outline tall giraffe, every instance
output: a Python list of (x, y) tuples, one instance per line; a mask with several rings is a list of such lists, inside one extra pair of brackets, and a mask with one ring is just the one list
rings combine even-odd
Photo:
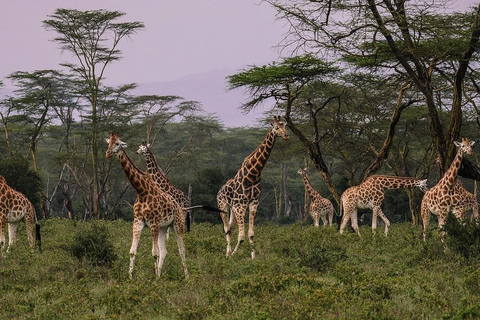
[[(145, 158), (147, 167), (147, 171), (152, 177), (153, 181), (155, 181), (161, 190), (169, 194), (179, 203), (182, 208), (186, 208), (190, 206), (191, 202), (188, 196), (181, 190), (175, 187), (165, 175), (159, 167), (153, 154), (151, 150), (150, 145), (143, 141), (139, 146), (136, 152), (138, 154), (143, 154)], [(184, 211), (187, 229), (188, 232), (190, 228), (190, 215), (191, 209)]]
[(184, 214), (178, 202), (170, 195), (162, 191), (153, 181), (150, 175), (138, 169), (132, 162), (125, 152), (126, 143), (120, 140), (118, 134), (112, 133), (107, 141), (108, 147), (106, 154), (106, 159), (116, 155), (125, 174), (136, 191), (137, 195), (133, 208), (134, 217), (133, 226), (133, 237), (130, 252), (129, 276), (133, 278), (133, 270), (135, 257), (142, 230), (146, 226), (151, 229), (152, 237), (152, 255), (155, 260), (155, 273), (158, 278), (161, 274), (162, 266), (167, 253), (166, 240), (166, 235), (168, 227), (172, 225), (174, 230), (179, 252), (181, 258), (185, 276), (188, 277), (188, 273), (185, 255), (185, 248), (183, 239), (184, 235)]
[[(306, 193), (310, 199), (310, 206), (309, 211), (314, 223), (314, 226), (318, 227), (320, 219), (321, 218), (324, 226), (333, 224), (334, 208), (331, 201), (321, 196), (321, 194), (315, 190), (311, 184), (307, 175), (307, 168), (300, 168), (298, 172), (302, 177)], [(328, 221), (326, 220), (328, 215)]]
[(372, 222), (372, 230), (375, 231), (377, 224), (377, 219), (378, 215), (384, 221), (385, 227), (385, 234), (388, 234), (388, 229), (390, 222), (382, 211), (381, 206), (384, 199), (384, 190), (389, 189), (406, 188), (419, 187), (424, 193), (427, 189), (427, 179), (421, 180), (416, 178), (378, 175), (373, 175), (366, 179), (364, 182), (357, 186), (350, 187), (342, 194), (340, 202), (340, 213), (343, 209), (343, 217), (340, 226), (340, 233), (343, 234), (344, 229), (350, 219), (353, 228), (359, 236), (360, 235), (357, 217), (357, 209), (373, 209)]
[(36, 220), (37, 219), (34, 206), (32, 204), (24, 194), (15, 190), (8, 185), (4, 177), (0, 175), (0, 243), (1, 251), (4, 252), (5, 242), (5, 235), (4, 230), (7, 224), (9, 237), (7, 253), (16, 240), (16, 235), (17, 229), (21, 220), (24, 219), (26, 224), (27, 237), (29, 244), (32, 248), (35, 246), (35, 242), (33, 233), (34, 225), (36, 232), (36, 242), (39, 250), (41, 250), (40, 235), (40, 227)]
[[(445, 222), (446, 217), (450, 212), (454, 214), (460, 219), (462, 210), (456, 210), (456, 205), (458, 206), (463, 200), (468, 198), (464, 192), (459, 193), (461, 189), (458, 188), (457, 179), (458, 173), (462, 160), (464, 154), (470, 155), (473, 154), (472, 148), (476, 142), (470, 141), (466, 138), (463, 138), (461, 142), (454, 141), (455, 146), (458, 148), (456, 155), (449, 168), (437, 184), (426, 192), (422, 200), (421, 207), (421, 214), (423, 222), (423, 237), (426, 241), (426, 232), (429, 222), (431, 213), (437, 216), (439, 228), (442, 228)], [(442, 231), (442, 240), (445, 235)]]
[[(217, 194), (217, 207), (224, 212), (220, 213), (224, 226), (224, 230), (227, 242), (227, 248), (226, 253), (227, 257), (235, 253), (245, 238), (245, 218), (246, 210), (249, 209), (249, 222), (248, 237), (251, 248), (251, 257), (255, 259), (254, 238), (254, 219), (258, 207), (261, 190), (260, 182), (261, 178), (261, 173), (272, 151), (277, 137), (281, 137), (285, 140), (289, 139), (285, 124), (279, 117), (275, 116), (272, 123), (272, 127), (268, 132), (266, 136), (259, 146), (249, 155), (245, 158), (240, 168), (234, 177), (226, 182), (221, 188)], [(232, 253), (230, 242), (231, 242), (231, 230), (234, 223), (235, 218), (239, 230), (237, 243)]]

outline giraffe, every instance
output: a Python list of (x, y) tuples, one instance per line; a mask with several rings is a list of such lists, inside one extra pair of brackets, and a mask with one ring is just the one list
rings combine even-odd
[[(458, 149), (456, 155), (449, 168), (437, 184), (426, 192), (421, 203), (421, 215), (423, 223), (423, 239), (426, 240), (426, 235), (431, 213), (437, 216), (438, 220), (438, 225), (440, 229), (443, 227), (446, 218), (449, 212), (455, 214), (459, 219), (465, 210), (460, 206), (464, 199), (469, 199), (465, 192), (459, 192), (465, 188), (459, 189), (457, 182), (458, 170), (459, 170), (462, 160), (464, 154), (470, 155), (473, 154), (472, 148), (476, 142), (470, 141), (466, 138), (463, 138), (461, 142), (455, 141), (453, 142)], [(445, 237), (445, 233), (442, 231), (442, 241)], [(474, 215), (478, 215), (478, 209), (476, 214), (474, 210)]]
[[(248, 238), (251, 248), (251, 259), (255, 258), (254, 239), (254, 220), (258, 206), (261, 189), (260, 183), (261, 177), (261, 173), (272, 151), (277, 137), (281, 137), (285, 140), (290, 139), (286, 130), (286, 125), (279, 117), (274, 116), (271, 128), (262, 142), (252, 153), (245, 158), (240, 168), (234, 177), (228, 180), (217, 193), (217, 207), (221, 210), (220, 214), (223, 222), (227, 243), (226, 257), (231, 256), (236, 252), (245, 238), (245, 215), (248, 208), (249, 213), (249, 219)], [(231, 230), (234, 224), (235, 218), (238, 226), (238, 240), (233, 252), (231, 249)]]
[(468, 210), (472, 210), (472, 214), (471, 219), (479, 219), (479, 209), (477, 200), (474, 194), (470, 193), (469, 191), (465, 189), (461, 181), (457, 180), (454, 188), (453, 205), (452, 203), (453, 210), (452, 210), (456, 217), (460, 219), (466, 218), (466, 213)]
[(184, 233), (184, 214), (178, 202), (170, 195), (162, 191), (153, 181), (150, 175), (138, 169), (133, 163), (123, 149), (128, 145), (120, 140), (118, 134), (112, 133), (107, 141), (108, 147), (106, 154), (106, 158), (110, 158), (114, 155), (116, 155), (125, 174), (136, 191), (137, 195), (133, 208), (134, 217), (133, 226), (133, 237), (130, 252), (129, 277), (133, 277), (134, 262), (142, 230), (146, 226), (151, 229), (152, 237), (152, 255), (155, 260), (155, 274), (158, 278), (161, 274), (162, 266), (167, 253), (166, 240), (167, 228), (173, 224), (173, 227), (183, 267), (185, 277), (188, 277), (188, 273), (185, 256)]
[(35, 242), (33, 233), (34, 225), (36, 232), (36, 243), (39, 250), (41, 251), (40, 233), (40, 226), (35, 219), (37, 219), (34, 206), (32, 204), (24, 194), (15, 190), (8, 185), (4, 177), (0, 175), (0, 243), (1, 251), (4, 252), (5, 242), (5, 238), (4, 229), (8, 223), (8, 229), (9, 239), (6, 252), (8, 253), (16, 240), (16, 235), (17, 229), (21, 220), (24, 219), (26, 224), (27, 237), (30, 247), (34, 248)]
[(340, 202), (340, 213), (343, 209), (343, 215), (339, 230), (343, 234), (344, 229), (350, 219), (353, 228), (359, 236), (360, 235), (357, 218), (357, 209), (373, 209), (372, 222), (372, 230), (375, 231), (377, 226), (377, 219), (378, 215), (385, 222), (385, 234), (388, 234), (388, 229), (390, 222), (382, 211), (381, 207), (384, 197), (384, 189), (390, 189), (419, 187), (424, 193), (427, 189), (427, 179), (422, 180), (417, 178), (380, 175), (373, 175), (366, 179), (364, 182), (357, 186), (350, 187), (342, 194)]
[[(188, 196), (181, 190), (175, 187), (165, 175), (162, 171), (157, 164), (156, 160), (151, 150), (150, 145), (143, 141), (139, 146), (136, 152), (138, 154), (143, 154), (145, 158), (147, 167), (147, 171), (152, 177), (153, 181), (155, 181), (161, 190), (169, 194), (179, 203), (182, 208), (186, 208), (190, 206), (191, 202)], [(184, 210), (187, 229), (187, 233), (190, 229), (190, 210)]]
[[(309, 180), (307, 174), (307, 168), (300, 168), (298, 172), (302, 177), (306, 192), (311, 201), (309, 211), (314, 223), (314, 226), (318, 228), (320, 219), (321, 218), (324, 226), (333, 224), (334, 208), (331, 201), (321, 196), (321, 194), (314, 189)], [(328, 215), (328, 221), (326, 220)]]

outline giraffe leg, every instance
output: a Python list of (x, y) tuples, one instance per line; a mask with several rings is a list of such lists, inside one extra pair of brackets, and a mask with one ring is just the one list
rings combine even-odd
[[(374, 212), (376, 212), (376, 216), (379, 216), (383, 221), (385, 225), (385, 235), (389, 234), (388, 233), (388, 227), (390, 226), (390, 222), (386, 216), (383, 212), (380, 206), (376, 206), (375, 208), (374, 206)], [(372, 228), (373, 230), (373, 225)]]
[(249, 224), (248, 237), (251, 250), (251, 258), (254, 259), (255, 257), (254, 235), (254, 221), (258, 207), (258, 201), (256, 200), (252, 202), (251, 202), (249, 206)]
[[(240, 245), (244, 242), (245, 234), (245, 213), (246, 209), (244, 205), (237, 205), (232, 207), (232, 213), (236, 219), (236, 220), (238, 227), (238, 238), (237, 243), (235, 247), (230, 256), (235, 254), (237, 251)], [(232, 223), (233, 218), (231, 215), (230, 220)]]
[(35, 223), (33, 214), (27, 214), (25, 217), (27, 236), (27, 237), (29, 244), (32, 249), (35, 247), (34, 228)]
[(422, 200), (421, 207), (421, 216), (423, 224), (423, 238), (424, 242), (426, 241), (426, 237), (427, 229), (429, 224), (430, 216), (430, 211), (427, 204), (425, 200), (425, 196), (427, 195), (424, 195), (424, 199)]
[(323, 225), (323, 226), (327, 226), (328, 225), (327, 216), (327, 212), (324, 210), (323, 209), (320, 213), (320, 218), (322, 219)]
[(6, 239), (5, 238), (6, 217), (6, 216), (2, 214), (0, 217), (0, 247), (3, 257), (3, 255), (5, 248)]
[(344, 230), (350, 219), (351, 215), (351, 209), (348, 207), (344, 206), (344, 210), (342, 219), (341, 221), (339, 230), (340, 234), (343, 234)]
[(358, 224), (358, 209), (355, 207), (353, 211), (351, 213), (351, 223), (352, 227), (358, 235), (359, 237), (360, 235)]
[(333, 225), (334, 211), (333, 205), (331, 205), (330, 207), (329, 205), (328, 212), (328, 223), (329, 225)]
[(179, 229), (175, 229), (175, 236), (177, 243), (178, 248), (181, 259), (184, 272), (185, 278), (188, 278), (188, 271), (186, 261), (186, 253), (184, 241), (184, 232), (181, 228)]
[(156, 277), (160, 277), (160, 272), (161, 266), (159, 269), (160, 262), (159, 235), (159, 230), (157, 226), (150, 223), (151, 234), (152, 240), (152, 256), (154, 259), (154, 268)]
[(9, 252), (11, 247), (16, 241), (16, 235), (19, 224), (19, 222), (11, 222), (13, 223), (8, 223), (8, 229), (9, 237), (8, 246), (6, 251), (7, 253)]
[(143, 221), (138, 219), (134, 219), (133, 224), (133, 234), (132, 243), (130, 251), (130, 258), (129, 273), (129, 277), (133, 279), (133, 273), (135, 256), (136, 254), (138, 245), (142, 231), (145, 225)]
[(157, 242), (156, 243), (158, 248), (158, 255), (156, 259), (155, 271), (156, 277), (160, 277), (164, 261), (167, 254), (167, 238), (168, 230), (171, 228), (167, 227), (165, 227), (158, 230), (156, 239), (153, 240)]

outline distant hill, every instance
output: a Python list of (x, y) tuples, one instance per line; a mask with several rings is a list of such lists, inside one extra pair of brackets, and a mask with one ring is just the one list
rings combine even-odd
[(226, 77), (237, 72), (233, 70), (221, 69), (211, 71), (189, 76), (172, 81), (167, 82), (149, 83), (140, 84), (132, 93), (136, 95), (145, 95), (149, 94), (162, 95), (177, 95), (189, 100), (199, 101), (202, 105), (204, 111), (217, 117), (223, 122), (225, 126), (234, 127), (254, 125), (258, 124), (257, 120), (265, 110), (261, 106), (256, 110), (247, 114), (243, 114), (239, 109), (240, 105), (247, 99), (242, 90), (237, 90), (227, 91)]
[[(211, 71), (193, 75), (166, 82), (147, 83), (139, 84), (137, 88), (130, 93), (134, 95), (175, 95), (180, 96), (187, 100), (192, 100), (200, 102), (204, 111), (209, 114), (215, 116), (222, 121), (225, 126), (230, 127), (251, 126), (258, 125), (257, 121), (266, 109), (261, 106), (248, 114), (243, 114), (239, 109), (240, 105), (245, 102), (247, 98), (242, 90), (237, 90), (227, 91), (226, 77), (236, 72), (235, 70), (223, 69), (218, 69)], [(13, 94), (13, 89), (6, 86), (0, 90), (0, 98)]]

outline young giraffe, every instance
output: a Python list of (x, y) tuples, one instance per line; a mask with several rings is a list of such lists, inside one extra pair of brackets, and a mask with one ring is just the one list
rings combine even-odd
[(136, 191), (137, 195), (133, 208), (134, 213), (133, 230), (133, 237), (130, 252), (129, 276), (133, 278), (133, 270), (135, 257), (142, 230), (145, 225), (151, 229), (152, 237), (152, 255), (155, 260), (155, 273), (158, 278), (161, 274), (162, 266), (167, 253), (166, 240), (166, 235), (168, 227), (172, 225), (174, 230), (179, 252), (182, 262), (185, 277), (188, 277), (188, 273), (185, 255), (185, 248), (183, 239), (184, 233), (184, 214), (178, 202), (170, 195), (162, 191), (153, 181), (150, 175), (138, 169), (132, 162), (126, 154), (123, 148), (127, 146), (124, 142), (120, 140), (118, 134), (112, 133), (107, 141), (108, 147), (106, 154), (106, 159), (116, 155), (126, 176)]
[[(306, 168), (300, 168), (298, 172), (302, 177), (306, 192), (311, 201), (309, 211), (314, 223), (315, 228), (319, 226), (320, 218), (321, 218), (324, 226), (333, 224), (334, 208), (330, 200), (323, 197), (314, 189), (309, 180), (307, 174)], [(328, 217), (328, 223), (327, 220), (327, 215)]]
[[(144, 142), (138, 146), (138, 150), (135, 152), (138, 154), (143, 154), (145, 158), (147, 167), (147, 171), (152, 177), (153, 181), (155, 181), (161, 190), (169, 194), (179, 203), (182, 208), (186, 208), (191, 205), (191, 201), (184, 192), (174, 186), (161, 170), (158, 165), (154, 156), (150, 148), (150, 144)], [(187, 231), (191, 230), (190, 229), (190, 215), (191, 209), (185, 212), (185, 216)]]
[[(217, 207), (224, 212), (220, 213), (224, 226), (224, 231), (226, 236), (227, 244), (226, 257), (233, 255), (238, 249), (245, 237), (245, 215), (248, 207), (249, 213), (249, 222), (248, 237), (251, 248), (251, 257), (255, 259), (254, 240), (254, 219), (258, 207), (261, 190), (260, 182), (261, 178), (261, 173), (270, 155), (275, 143), (276, 137), (281, 137), (285, 140), (289, 139), (285, 124), (279, 117), (275, 116), (271, 128), (262, 142), (250, 155), (245, 158), (240, 168), (234, 177), (226, 182), (221, 188), (217, 194)], [(234, 217), (238, 225), (238, 241), (232, 253), (230, 242), (231, 240), (231, 232), (234, 222)], [(227, 212), (231, 212), (229, 218)]]
[(4, 252), (5, 242), (5, 236), (4, 229), (8, 223), (9, 242), (8, 240), (7, 254), (16, 240), (16, 235), (17, 229), (21, 220), (25, 219), (28, 243), (33, 248), (35, 245), (33, 233), (34, 224), (36, 228), (36, 240), (39, 250), (41, 250), (39, 227), (36, 221), (36, 215), (34, 207), (24, 194), (15, 190), (8, 185), (4, 177), (0, 175), (0, 243), (1, 251)]
[(340, 226), (340, 233), (343, 234), (344, 229), (351, 218), (351, 224), (356, 233), (360, 235), (357, 218), (357, 209), (373, 209), (372, 222), (372, 230), (376, 231), (378, 215), (385, 223), (385, 234), (388, 234), (388, 229), (390, 222), (382, 211), (381, 207), (384, 197), (384, 189), (390, 189), (419, 187), (424, 193), (427, 189), (427, 179), (421, 180), (416, 178), (378, 175), (373, 175), (368, 178), (360, 185), (348, 188), (341, 196), (340, 205), (340, 213), (343, 209), (343, 217)]
[[(475, 144), (474, 140), (470, 142), (467, 138), (463, 138), (461, 142), (454, 141), (455, 146), (458, 148), (456, 156), (448, 169), (436, 185), (427, 191), (422, 199), (421, 208), (421, 215), (423, 222), (423, 237), (426, 241), (426, 233), (428, 226), (431, 212), (438, 217), (438, 225), (441, 230), (443, 226), (448, 213), (452, 212), (459, 218), (463, 210), (456, 210), (456, 208), (463, 200), (463, 198), (468, 199), (468, 195), (466, 198), (464, 193), (458, 193), (459, 190), (457, 182), (458, 171), (460, 167), (464, 153), (469, 155), (473, 154), (472, 148)], [(444, 239), (445, 235), (442, 231), (442, 239)]]

